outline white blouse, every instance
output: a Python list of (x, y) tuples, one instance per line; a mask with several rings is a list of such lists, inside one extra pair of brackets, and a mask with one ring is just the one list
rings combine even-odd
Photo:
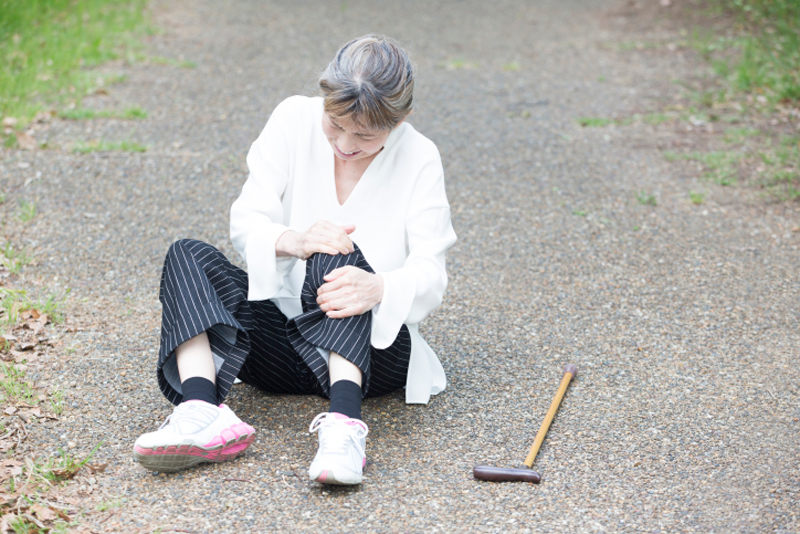
[(409, 327), (412, 347), (406, 389), (406, 402), (426, 404), (431, 396), (445, 390), (446, 380), (441, 363), (419, 333), (417, 324), (440, 305), (446, 288), (445, 253), (457, 240), (451, 222), (440, 157), (436, 146), (407, 123), (402, 123), (391, 132), (382, 151), (374, 158), (344, 204), (339, 204), (335, 187), (333, 151), (322, 130), (323, 98), (296, 96), (287, 99), (276, 107), (264, 129), (249, 151), (247, 159), (250, 174), (231, 210), (231, 234), (233, 245), (246, 261), (249, 279), (249, 300), (271, 300), (290, 318), (302, 313), (300, 295), (305, 275), (305, 262), (296, 258), (276, 257), (275, 242), (288, 228), (302, 233), (320, 219), (341, 225), (353, 224), (357, 229), (350, 235), (374, 270), (384, 278), (384, 293), (381, 303), (372, 309), (371, 345), (380, 349), (392, 345), (403, 323)]

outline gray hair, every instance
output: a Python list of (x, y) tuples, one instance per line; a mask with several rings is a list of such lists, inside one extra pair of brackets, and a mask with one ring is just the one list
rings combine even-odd
[(341, 47), (320, 78), (319, 85), (323, 95), (325, 112), (334, 118), (348, 118), (363, 127), (370, 129), (391, 129), (398, 125), (412, 110), (414, 79), (414, 67), (406, 50), (397, 42), (384, 36), (369, 34), (351, 41)]

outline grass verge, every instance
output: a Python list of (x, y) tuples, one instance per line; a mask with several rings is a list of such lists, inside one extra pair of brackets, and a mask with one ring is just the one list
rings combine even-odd
[(735, 17), (739, 31), (732, 36), (727, 35), (721, 36), (695, 30), (693, 44), (711, 64), (716, 73), (727, 82), (726, 91), (751, 93), (763, 97), (765, 103), (800, 101), (800, 0), (717, 0), (719, 9)]
[(94, 152), (110, 152), (114, 151), (137, 152), (145, 152), (147, 147), (138, 143), (129, 141), (111, 142), (102, 140), (85, 143), (78, 143), (73, 146), (72, 150), (73, 152), (82, 154)]
[(138, 36), (149, 29), (144, 16), (145, 0), (0, 0), (0, 117), (13, 117), (18, 119), (17, 128), (23, 127), (43, 106), (71, 101), (80, 102), (81, 97), (90, 92), (98, 85), (98, 75), (89, 69), (115, 58), (132, 58), (138, 46)]
[(147, 117), (147, 112), (138, 107), (131, 107), (121, 112), (110, 110), (94, 110), (81, 108), (71, 109), (63, 111), (58, 114), (60, 118), (72, 120), (85, 120), (99, 118), (115, 118), (128, 120), (143, 119)]

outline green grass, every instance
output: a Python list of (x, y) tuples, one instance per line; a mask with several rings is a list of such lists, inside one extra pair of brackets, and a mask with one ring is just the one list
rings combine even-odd
[(759, 152), (758, 156), (762, 164), (762, 181), (765, 188), (780, 200), (792, 200), (800, 198), (800, 137), (784, 137), (777, 145)]
[(63, 413), (64, 403), (64, 391), (60, 389), (56, 389), (51, 393), (49, 401), (51, 409), (55, 415), (59, 416)]
[(671, 118), (670, 116), (662, 113), (653, 113), (642, 116), (642, 120), (647, 124), (656, 125), (669, 121)]
[(18, 214), (19, 219), (24, 223), (30, 222), (35, 216), (37, 212), (35, 202), (30, 202), (22, 200), (19, 205)]
[(19, 318), (19, 314), (26, 310), (35, 309), (42, 313), (47, 315), (53, 323), (58, 324), (62, 323), (65, 318), (65, 303), (71, 291), (68, 287), (61, 295), (50, 294), (45, 300), (37, 301), (30, 298), (25, 290), (18, 290), (7, 287), (0, 286), (0, 325), (4, 324), (8, 326), (16, 324)]
[(710, 63), (715, 73), (726, 82), (726, 90), (732, 93), (743, 92), (761, 96), (769, 103), (800, 100), (800, 2), (796, 0), (721, 0), (721, 8), (736, 17), (738, 34), (731, 36), (715, 36), (694, 31), (693, 45)]
[(713, 151), (705, 153), (695, 152), (682, 156), (683, 158), (700, 162), (706, 168), (704, 176), (715, 183), (725, 186), (735, 185), (737, 181), (737, 164), (743, 157), (742, 153), (730, 151)]
[(503, 65), (503, 70), (508, 71), (516, 71), (520, 70), (520, 66), (518, 62), (514, 61)]
[(24, 266), (30, 264), (31, 260), (24, 248), (15, 247), (11, 242), (7, 241), (0, 249), (0, 255), (1, 253), (0, 261), (11, 274), (19, 274)]
[(584, 127), (603, 127), (616, 123), (613, 119), (597, 117), (585, 117), (577, 119), (579, 124)]
[(191, 69), (196, 68), (197, 64), (192, 61), (180, 59), (176, 59), (160, 56), (151, 56), (142, 58), (154, 64), (159, 65), (164, 65), (182, 68)]
[(19, 119), (18, 128), (22, 128), (39, 111), (47, 106), (60, 105), (68, 101), (80, 102), (81, 97), (96, 89), (99, 76), (90, 69), (109, 60), (120, 58), (132, 58), (138, 42), (138, 37), (148, 29), (144, 14), (145, 0), (0, 0), (0, 117), (15, 117)]
[(117, 500), (104, 501), (100, 503), (100, 504), (96, 506), (95, 510), (101, 512), (109, 510), (109, 509), (118, 508), (124, 505), (127, 499), (115, 499)]
[(641, 204), (646, 205), (657, 206), (657, 201), (655, 196), (651, 194), (644, 191), (639, 191), (636, 196), (637, 201)]
[(25, 404), (33, 406), (37, 405), (39, 401), (38, 397), (39, 393), (27, 379), (24, 372), (19, 370), (15, 365), (0, 362), (0, 404), (4, 405)]
[(110, 110), (95, 110), (80, 108), (66, 110), (59, 113), (59, 117), (71, 120), (85, 120), (99, 118), (117, 118), (130, 120), (135, 119), (142, 119), (147, 117), (147, 112), (138, 107), (131, 107), (121, 112)]
[(703, 203), (705, 198), (705, 194), (701, 192), (691, 191), (689, 193), (691, 202), (696, 205), (699, 205)]
[(728, 143), (733, 143), (737, 144), (742, 142), (751, 137), (759, 136), (760, 131), (756, 129), (746, 128), (728, 128), (724, 134), (724, 140)]
[(631, 117), (620, 119), (613, 119), (601, 117), (586, 117), (578, 119), (578, 123), (584, 127), (603, 127), (611, 125), (622, 126), (626, 126), (640, 120), (648, 124), (655, 125), (665, 122), (673, 118), (669, 115), (661, 113), (654, 113), (645, 115), (635, 114)]
[(138, 143), (129, 141), (111, 142), (103, 140), (85, 143), (83, 142), (75, 144), (72, 149), (73, 152), (82, 154), (94, 152), (110, 152), (114, 151), (137, 152), (145, 152), (147, 147)]

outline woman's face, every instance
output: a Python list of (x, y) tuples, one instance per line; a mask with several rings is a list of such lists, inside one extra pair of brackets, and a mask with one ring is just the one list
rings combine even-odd
[(322, 125), (323, 131), (332, 147), (336, 157), (346, 161), (352, 161), (369, 158), (381, 151), (391, 131), (390, 129), (370, 130), (359, 126), (348, 117), (335, 119), (323, 112)]

